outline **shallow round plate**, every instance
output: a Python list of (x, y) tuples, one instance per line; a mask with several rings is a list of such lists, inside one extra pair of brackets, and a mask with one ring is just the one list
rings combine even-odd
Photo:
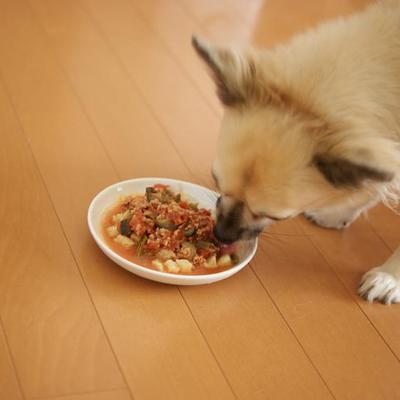
[(173, 191), (182, 192), (190, 198), (194, 200), (198, 201), (200, 207), (215, 211), (215, 204), (217, 197), (216, 193), (206, 188), (187, 182), (169, 179), (159, 178), (143, 178), (129, 180), (117, 183), (108, 187), (99, 193), (92, 201), (88, 210), (88, 223), (91, 234), (99, 247), (107, 256), (119, 265), (129, 271), (135, 274), (148, 279), (164, 283), (180, 285), (194, 285), (207, 284), (227, 278), (238, 272), (248, 264), (255, 254), (257, 246), (257, 239), (238, 243), (236, 253), (239, 259), (239, 263), (225, 271), (211, 274), (193, 275), (174, 274), (150, 269), (129, 261), (116, 253), (107, 246), (102, 234), (102, 222), (106, 211), (111, 207), (116, 205), (121, 195), (144, 194), (146, 187), (159, 183), (169, 185)]

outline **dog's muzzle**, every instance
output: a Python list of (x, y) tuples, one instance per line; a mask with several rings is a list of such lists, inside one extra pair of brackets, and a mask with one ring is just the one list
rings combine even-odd
[(217, 240), (225, 244), (230, 244), (240, 239), (241, 237), (241, 233), (239, 229), (233, 229), (232, 227), (227, 229), (223, 224), (217, 222), (217, 223), (214, 229), (214, 234)]
[(217, 223), (214, 229), (214, 235), (219, 242), (226, 244), (231, 244), (239, 240), (246, 240), (254, 238), (261, 234), (262, 229), (258, 228), (251, 228), (235, 227), (231, 225), (229, 226), (224, 225), (224, 223), (217, 220)]

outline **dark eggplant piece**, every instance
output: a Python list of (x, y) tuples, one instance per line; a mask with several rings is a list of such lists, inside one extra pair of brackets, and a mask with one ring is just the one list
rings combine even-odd
[(130, 237), (130, 236), (132, 232), (131, 228), (129, 224), (130, 220), (129, 219), (125, 219), (120, 222), (120, 230), (121, 234), (125, 236)]
[(184, 236), (186, 237), (190, 237), (194, 235), (196, 231), (197, 230), (193, 227), (191, 227), (184, 230)]
[(163, 203), (171, 203), (175, 198), (174, 194), (170, 191), (169, 190), (165, 190), (161, 192), (161, 197), (160, 201)]
[(146, 190), (146, 198), (148, 202), (151, 202), (155, 197), (155, 195), (154, 195), (156, 191), (155, 190), (153, 187), (147, 187)]
[(167, 229), (171, 231), (174, 231), (177, 227), (173, 222), (168, 219), (158, 218), (155, 222), (157, 227)]

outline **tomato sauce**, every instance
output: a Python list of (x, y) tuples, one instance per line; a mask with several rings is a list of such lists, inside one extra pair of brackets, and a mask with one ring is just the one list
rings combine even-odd
[[(102, 222), (102, 231), (103, 237), (108, 247), (115, 252), (115, 253), (131, 262), (153, 270), (159, 271), (151, 262), (157, 258), (145, 255), (139, 256), (136, 255), (136, 246), (134, 245), (128, 249), (117, 243), (113, 239), (107, 232), (107, 228), (115, 224), (113, 221), (113, 216), (124, 211), (123, 206), (119, 204), (106, 211), (106, 212)], [(232, 267), (232, 266), (225, 267), (207, 268), (203, 266), (196, 266), (191, 272), (177, 273), (179, 275), (203, 275), (212, 274), (224, 271)], [(167, 270), (163, 272), (170, 273)]]

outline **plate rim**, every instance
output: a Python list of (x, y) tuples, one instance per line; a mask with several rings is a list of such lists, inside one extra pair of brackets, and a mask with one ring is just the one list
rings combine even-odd
[[(210, 191), (213, 194), (218, 195), (218, 193), (208, 188), (195, 183), (170, 178), (150, 177), (142, 177), (123, 180), (110, 185), (98, 192), (90, 202), (87, 213), (87, 221), (90, 233), (98, 246), (110, 259), (121, 267), (128, 270), (129, 272), (134, 273), (131, 269), (128, 269), (119, 264), (114, 258), (115, 258), (119, 261), (128, 265), (134, 269), (136, 268), (143, 272), (153, 276), (155, 278), (172, 278), (182, 280), (182, 283), (187, 282), (214, 278), (213, 281), (221, 280), (216, 278), (223, 277), (229, 273), (230, 273), (226, 278), (235, 274), (245, 267), (253, 259), (258, 247), (258, 238), (253, 239), (252, 249), (248, 256), (241, 263), (226, 270), (210, 274), (188, 275), (175, 274), (167, 272), (157, 271), (132, 262), (121, 256), (108, 247), (101, 239), (100, 236), (93, 225), (92, 218), (95, 206), (98, 200), (107, 192), (121, 185), (133, 182), (158, 181), (168, 181), (175, 184), (182, 184), (192, 186), (202, 190)], [(159, 282), (161, 280), (155, 279)]]

